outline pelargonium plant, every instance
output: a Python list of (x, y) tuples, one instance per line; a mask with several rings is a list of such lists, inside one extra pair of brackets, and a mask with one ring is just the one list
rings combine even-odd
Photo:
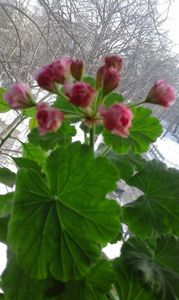
[[(23, 155), (17, 157), (8, 155), (16, 165), (17, 174), (5, 168), (0, 168), (0, 182), (14, 189), (10, 192), (0, 195), (0, 240), (7, 245), (7, 265), (1, 279), (2, 294), (0, 299), (15, 300), (116, 300), (179, 300), (179, 171), (168, 167), (158, 160), (146, 161), (143, 155), (162, 133), (162, 128), (158, 119), (152, 115), (149, 105), (161, 105), (166, 109), (174, 103), (176, 96), (175, 89), (162, 79), (154, 83), (145, 99), (136, 104), (128, 101), (116, 91), (120, 84), (123, 64), (123, 59), (116, 55), (109, 55), (104, 58), (104, 64), (98, 68), (95, 78), (85, 75), (84, 61), (64, 56), (41, 68), (35, 75), (35, 79), (40, 87), (53, 95), (54, 102), (50, 104), (39, 99), (34, 99), (33, 94), (25, 83), (15, 83), (7, 90), (1, 88), (0, 108), (2, 113), (10, 108), (19, 110), (20, 120), (14, 128), (31, 116), (29, 132), (26, 143), (20, 141)], [(136, 187), (139, 191), (140, 196), (126, 204), (116, 197), (120, 180), (132, 188)], [(106, 256), (103, 249), (109, 243), (114, 244), (120, 241), (122, 245), (119, 257), (112, 260)], [(76, 124), (80, 125), (81, 133), (80, 141), (74, 142), (77, 128)], [(0, 142), (0, 148), (13, 134), (13, 128)], [(144, 103), (150, 103), (147, 107)]]

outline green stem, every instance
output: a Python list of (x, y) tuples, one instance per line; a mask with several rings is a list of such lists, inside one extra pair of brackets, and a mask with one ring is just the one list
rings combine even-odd
[(16, 124), (5, 137), (6, 138), (1, 139), (0, 147), (2, 147), (2, 146), (11, 135), (14, 131), (26, 117), (24, 117), (20, 119)]
[(55, 90), (57, 95), (63, 97), (61, 98), (65, 98), (68, 102), (69, 100), (69, 99), (65, 94), (61, 92), (57, 86), (56, 85), (56, 90)]
[(103, 101), (102, 94), (101, 95), (102, 92), (100, 88), (98, 92), (98, 93), (94, 102), (93, 109), (93, 115), (95, 116), (97, 113), (98, 108), (99, 104)]
[(82, 108), (78, 107), (78, 110), (84, 115), (82, 116), (86, 115), (86, 111)]
[(76, 112), (66, 109), (60, 109), (61, 112), (65, 114), (65, 117), (69, 115), (71, 116), (72, 115), (75, 117), (81, 117), (79, 118), (84, 117), (84, 112), (83, 114), (79, 112), (75, 111)]
[[(81, 109), (83, 108), (78, 107), (78, 109), (72, 104), (71, 104), (74, 108), (75, 109), (75, 113), (80, 116), (84, 116), (86, 114), (85, 110)], [(68, 102), (69, 102), (69, 98), (56, 87), (56, 91), (57, 95), (62, 97), (63, 98)], [(60, 109), (61, 112), (71, 112), (69, 111), (64, 109)], [(81, 115), (79, 112), (79, 111), (82, 113)]]
[(65, 119), (72, 119), (79, 118), (79, 115), (73, 114), (66, 114), (65, 117)]
[(84, 140), (85, 144), (89, 145), (88, 144), (88, 137), (86, 132), (84, 130)]
[(141, 105), (142, 104), (146, 103), (146, 100), (144, 100), (138, 103), (134, 103), (130, 105), (131, 104), (128, 105), (126, 105), (130, 108)]
[(111, 300), (116, 300), (116, 298), (111, 291), (108, 293), (108, 298)]
[(111, 149), (110, 145), (109, 147), (108, 145), (106, 148), (101, 154), (102, 157), (106, 156), (106, 155)]
[(92, 148), (93, 149), (94, 149), (94, 145), (95, 135), (95, 126), (94, 123), (90, 129), (90, 145)]

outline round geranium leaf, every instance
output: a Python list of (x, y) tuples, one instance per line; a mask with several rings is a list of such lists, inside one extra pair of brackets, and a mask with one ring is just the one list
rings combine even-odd
[(128, 180), (128, 184), (139, 188), (142, 192), (144, 194), (134, 201), (128, 204), (123, 207), (123, 220), (129, 227), (132, 232), (143, 238), (149, 238), (158, 236), (163, 233), (168, 233), (179, 234), (179, 207), (178, 203), (179, 195), (179, 171), (171, 168), (168, 169), (164, 163), (155, 160), (147, 163), (143, 169)]
[(18, 172), (15, 196), (15, 201), (9, 226), (9, 242), (13, 251), (17, 254), (17, 258), (20, 265), (28, 271), (30, 275), (39, 279), (47, 278), (49, 272), (57, 279), (64, 281), (72, 279), (77, 279), (83, 276), (88, 272), (91, 265), (97, 260), (101, 253), (101, 249), (113, 238), (117, 235), (120, 222), (120, 207), (115, 201), (105, 199), (106, 194), (116, 188), (116, 182), (119, 178), (118, 172), (115, 166), (105, 158), (99, 157), (95, 159), (91, 148), (79, 143), (74, 143), (67, 147), (60, 148), (51, 153), (47, 161), (46, 169), (48, 182), (38, 172), (31, 169), (27, 170), (23, 169)]
[(124, 138), (114, 134), (106, 130), (105, 130), (103, 135), (105, 143), (113, 148), (113, 150), (121, 154), (129, 152), (136, 153), (143, 153), (147, 151), (151, 143), (155, 142), (157, 138), (161, 135), (162, 131), (162, 127), (159, 122), (157, 118), (151, 116), (152, 111), (149, 109), (141, 107), (132, 109), (133, 115), (132, 127), (131, 127), (129, 135), (127, 138)]

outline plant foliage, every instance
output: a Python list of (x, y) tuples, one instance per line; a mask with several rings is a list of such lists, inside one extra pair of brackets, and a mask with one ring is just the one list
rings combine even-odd
[[(48, 86), (41, 86), (43, 82), (39, 80), (40, 86), (57, 95), (51, 106), (43, 102), (36, 105), (28, 89), (20, 96), (13, 98), (16, 90), (20, 93), (26, 86), (22, 84), (13, 86), (13, 93), (7, 93), (5, 98), (2, 97), (6, 91), (0, 88), (0, 113), (10, 109), (5, 100), (16, 108), (22, 108), (22, 121), (26, 118), (31, 118), (28, 139), (25, 143), (21, 141), (22, 157), (11, 157), (17, 171), (13, 172), (6, 168), (0, 168), (0, 183), (13, 190), (0, 196), (0, 241), (8, 246), (8, 263), (1, 279), (2, 292), (0, 299), (15, 300), (125, 300), (179, 300), (179, 170), (169, 168), (163, 163), (155, 160), (147, 162), (142, 155), (162, 133), (162, 128), (158, 119), (152, 116), (152, 111), (140, 105), (129, 106), (122, 95), (114, 91), (121, 67), (121, 58), (114, 56), (110, 68), (104, 66), (97, 71), (96, 79), (90, 76), (83, 76), (81, 61), (75, 61), (77, 69), (73, 70), (74, 77), (70, 84), (65, 84), (59, 88), (57, 83), (63, 83), (63, 77), (54, 82), (55, 74), (49, 79)], [(125, 205), (119, 200), (110, 199), (113, 192), (119, 193), (118, 182), (121, 180), (131, 188), (137, 187), (141, 196)], [(108, 243), (115, 243), (119, 241), (123, 244), (118, 258), (111, 260), (104, 254), (103, 249)], [(56, 65), (48, 65), (38, 76), (42, 76), (44, 71), (54, 72)], [(9, 133), (0, 143), (0, 147), (10, 137)], [(79, 126), (82, 133), (83, 144), (79, 140)], [(156, 95), (150, 91), (147, 102)], [(83, 79), (76, 84), (75, 76)], [(63, 57), (63, 64), (70, 62)], [(128, 235), (123, 231), (127, 227)], [(99, 72), (105, 68), (104, 74)], [(101, 141), (96, 146), (96, 140)]]

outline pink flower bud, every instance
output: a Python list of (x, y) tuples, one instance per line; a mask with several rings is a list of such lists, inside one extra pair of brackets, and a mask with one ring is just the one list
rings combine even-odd
[(50, 64), (44, 66), (35, 74), (35, 78), (37, 82), (40, 87), (51, 92), (54, 92), (55, 90), (55, 84), (54, 79), (52, 75), (52, 69)]
[(37, 107), (37, 111), (36, 116), (39, 127), (39, 131), (41, 135), (43, 135), (47, 133), (45, 132), (56, 131), (61, 125), (61, 124), (64, 119), (64, 114), (57, 109), (52, 107), (49, 107), (48, 104), (44, 103), (40, 103)]
[(35, 74), (35, 78), (40, 87), (41, 87), (51, 92), (56, 92), (56, 88), (55, 84), (58, 83), (64, 84), (68, 77), (69, 76), (71, 59), (67, 57), (61, 57), (63, 58), (54, 61), (50, 64), (44, 66)]
[(150, 91), (146, 99), (146, 103), (147, 102), (158, 104), (164, 106), (165, 108), (169, 108), (172, 104), (173, 105), (176, 100), (176, 92), (174, 87), (169, 85), (164, 79), (162, 79), (157, 81), (156, 81)]
[(105, 66), (108, 68), (112, 67), (116, 69), (118, 72), (122, 70), (123, 64), (123, 60), (120, 56), (116, 55), (109, 55), (105, 57)]
[(102, 66), (97, 70), (96, 77), (96, 89), (98, 89), (102, 86), (103, 76), (106, 68), (104, 65)]
[(132, 125), (132, 121), (133, 115), (130, 109), (129, 109), (125, 106), (122, 104), (115, 104), (108, 108), (106, 111), (104, 107), (100, 107), (99, 111), (103, 118), (105, 128), (112, 132), (115, 136), (116, 135), (124, 137), (128, 137), (129, 133), (129, 129), (130, 129)]
[(106, 68), (104, 71), (102, 82), (103, 93), (104, 97), (106, 95), (115, 89), (119, 84), (120, 80), (120, 76), (118, 72), (115, 68), (111, 67), (110, 68)]
[(68, 77), (70, 72), (70, 69), (71, 59), (65, 56), (51, 63), (52, 73), (54, 81), (59, 83), (64, 84)]
[(90, 102), (94, 99), (95, 95), (95, 90), (88, 84), (84, 82), (78, 82), (73, 84), (71, 83), (66, 83), (65, 86), (65, 94), (69, 97), (69, 101), (73, 104), (81, 107), (85, 107), (89, 106)]
[(84, 71), (84, 62), (82, 60), (78, 59), (74, 60), (71, 61), (71, 65), (70, 67), (72, 76), (77, 80), (80, 81), (83, 75)]
[(12, 85), (8, 91), (4, 94), (4, 98), (5, 100), (12, 109), (21, 109), (30, 107), (35, 105), (33, 101), (33, 99), (29, 89), (27, 85), (21, 82), (22, 83), (12, 84)]

